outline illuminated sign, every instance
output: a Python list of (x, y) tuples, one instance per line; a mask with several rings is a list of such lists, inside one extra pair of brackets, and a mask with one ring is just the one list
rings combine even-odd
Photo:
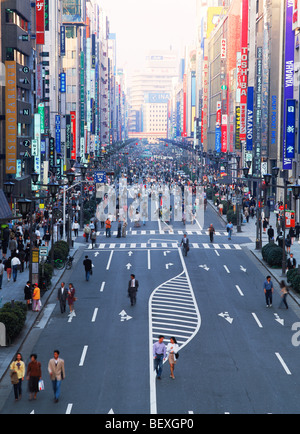
[(5, 61), (6, 73), (5, 101), (6, 125), (6, 174), (11, 174), (15, 175), (17, 172), (17, 77), (16, 62), (12, 61)]

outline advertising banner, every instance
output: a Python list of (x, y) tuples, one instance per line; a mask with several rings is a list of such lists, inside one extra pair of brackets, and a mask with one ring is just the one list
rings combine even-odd
[(6, 174), (10, 174), (15, 175), (17, 172), (17, 76), (16, 61), (5, 61), (6, 75), (5, 99), (6, 129)]
[(72, 160), (76, 160), (77, 152), (77, 147), (76, 149), (77, 144), (76, 140), (77, 136), (76, 119), (76, 113), (75, 111), (71, 111), (70, 115), (71, 115), (72, 134), (73, 136), (73, 145), (71, 148), (71, 158)]
[[(289, 99), (293, 99), (294, 89), (294, 33), (292, 28), (293, 18), (293, 7), (294, 5), (293, 0), (286, 0), (286, 22), (285, 45), (285, 53), (284, 76), (284, 96), (283, 107), (287, 108), (287, 102)], [(283, 132), (284, 130), (283, 139), (283, 170), (292, 170), (292, 158), (288, 157), (289, 153), (287, 153), (287, 145), (285, 133), (286, 129), (287, 121), (287, 113), (284, 109), (283, 122)]]
[(286, 157), (289, 159), (294, 159), (295, 157), (295, 148), (296, 126), (296, 100), (287, 100), (286, 109)]
[(224, 115), (222, 115), (222, 125), (221, 130), (222, 136), (221, 151), (222, 153), (226, 153), (227, 151), (227, 145), (228, 127), (228, 115), (226, 114)]
[(252, 150), (253, 152), (253, 119), (254, 99), (254, 88), (252, 87), (248, 87), (248, 91), (247, 112), (247, 139), (246, 150), (251, 152)]
[(217, 105), (216, 123), (215, 136), (215, 149), (218, 154), (219, 152), (220, 154), (221, 150), (222, 133), (221, 130), (222, 117), (221, 110), (221, 102), (218, 102)]
[(39, 45), (44, 45), (45, 43), (45, 4), (44, 0), (36, 0), (36, 44)]
[(241, 45), (241, 61), (240, 78), (241, 82), (240, 85), (241, 89), (240, 110), (240, 141), (246, 141), (246, 129), (247, 107), (248, 79), (248, 31), (249, 27), (248, 23), (249, 19), (249, 0), (243, 0), (242, 5), (242, 22)]

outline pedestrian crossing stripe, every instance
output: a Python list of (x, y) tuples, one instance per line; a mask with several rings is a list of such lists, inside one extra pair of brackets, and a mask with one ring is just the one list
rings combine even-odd
[[(156, 242), (149, 243), (123, 243), (119, 244), (115, 243), (106, 243), (94, 244), (94, 249), (91, 243), (86, 250), (110, 250), (117, 249), (121, 250), (132, 249), (176, 249), (179, 247), (179, 243), (169, 242), (168, 243), (164, 242), (160, 243)], [(239, 244), (217, 244), (195, 243), (191, 243), (190, 246), (194, 249), (217, 250), (234, 250), (238, 251), (243, 249)]]
[[(156, 230), (142, 230), (138, 231), (134, 230), (130, 231), (130, 230), (126, 232), (128, 233), (126, 234), (135, 236), (146, 235), (182, 235), (187, 234), (188, 236), (199, 235), (204, 235), (209, 236), (209, 232), (208, 231), (192, 230), (165, 230), (167, 231), (161, 230), (162, 231)], [(220, 231), (216, 231), (215, 234), (217, 236), (224, 236), (228, 237), (228, 233), (226, 232)], [(106, 236), (106, 232), (104, 231), (98, 231), (96, 236)], [(119, 232), (115, 231), (111, 231), (111, 236), (117, 236)]]

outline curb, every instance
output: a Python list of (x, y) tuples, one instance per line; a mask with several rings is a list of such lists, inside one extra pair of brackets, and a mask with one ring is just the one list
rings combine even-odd
[[(57, 280), (53, 284), (50, 290), (46, 291), (42, 299), (42, 309), (34, 319), (27, 327), (23, 329), (24, 335), (20, 336), (19, 342), (17, 342), (15, 346), (7, 347), (12, 349), (11, 353), (12, 355), (11, 361), (6, 369), (0, 372), (0, 383), (7, 373), (9, 369), (10, 365), (13, 360), (15, 356), (21, 349), (33, 328), (43, 315), (45, 308), (60, 281), (63, 277), (66, 271), (70, 271), (64, 268), (61, 274), (56, 276)], [(75, 257), (80, 249), (78, 247), (73, 256)], [(10, 357), (8, 354), (7, 358), (9, 359)]]

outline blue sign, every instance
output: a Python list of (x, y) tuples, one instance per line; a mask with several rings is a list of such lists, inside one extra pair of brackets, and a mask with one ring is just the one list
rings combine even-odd
[(222, 152), (221, 151), (221, 138), (222, 140), (221, 126), (218, 124), (216, 124), (215, 133), (215, 151), (218, 153)]
[(248, 91), (247, 112), (247, 143), (246, 147), (247, 151), (253, 151), (253, 122), (254, 102), (254, 88), (252, 87), (248, 87)]
[(97, 171), (99, 172), (94, 172), (94, 180), (95, 184), (105, 184), (106, 182), (106, 172), (102, 171)]
[(56, 128), (55, 126), (56, 134), (56, 150), (57, 154), (60, 154), (61, 152), (61, 120), (60, 115), (56, 115)]
[(60, 52), (61, 56), (65, 56), (66, 54), (66, 27), (62, 25), (60, 28)]
[(61, 73), (60, 76), (60, 92), (62, 93), (66, 93), (66, 73)]
[(289, 98), (286, 102), (286, 158), (289, 159), (295, 159), (295, 143), (296, 123), (296, 100), (293, 99), (289, 100)]

